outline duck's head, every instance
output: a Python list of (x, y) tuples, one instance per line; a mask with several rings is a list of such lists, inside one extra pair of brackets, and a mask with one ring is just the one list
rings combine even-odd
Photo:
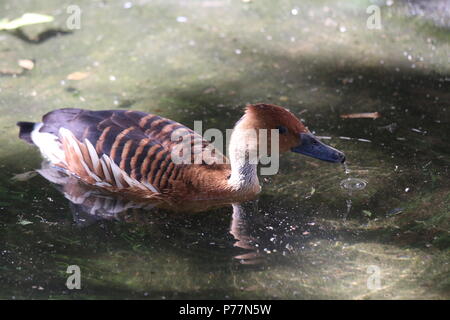
[(279, 129), (279, 153), (290, 151), (302, 154), (325, 161), (337, 163), (341, 163), (345, 162), (345, 156), (342, 152), (323, 143), (308, 130), (304, 125), (293, 113), (282, 107), (269, 104), (256, 104), (252, 105), (247, 105), (244, 116), (238, 125), (243, 129), (267, 129), (268, 135), (267, 137), (269, 148), (271, 144), (271, 138), (270, 129)]

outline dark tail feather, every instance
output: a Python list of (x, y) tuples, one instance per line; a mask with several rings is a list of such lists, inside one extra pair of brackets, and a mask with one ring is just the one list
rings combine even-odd
[(35, 124), (34, 122), (17, 122), (18, 127), (19, 125), (20, 130), (19, 134), (19, 138), (29, 143), (30, 144), (34, 144), (31, 138), (31, 132), (33, 131)]

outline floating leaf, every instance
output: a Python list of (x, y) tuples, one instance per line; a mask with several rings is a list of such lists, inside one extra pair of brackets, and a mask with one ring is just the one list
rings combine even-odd
[(89, 75), (89, 73), (87, 72), (73, 72), (67, 76), (67, 80), (82, 80), (88, 77)]
[(18, 65), (23, 68), (28, 70), (32, 70), (34, 67), (34, 62), (32, 60), (26, 59), (20, 59), (22, 60), (18, 60)]
[(362, 113), (344, 114), (339, 117), (346, 119), (353, 118), (367, 118), (376, 119), (381, 117), (381, 114), (378, 112), (371, 112), (367, 113)]
[(368, 217), (371, 217), (372, 213), (371, 212), (367, 210), (365, 210), (361, 211)]
[(18, 224), (23, 225), (33, 224), (33, 222), (26, 220), (20, 220), (19, 219)]
[(19, 28), (23, 26), (42, 23), (45, 23), (53, 21), (55, 19), (51, 16), (33, 13), (25, 13), (22, 17), (9, 21), (8, 19), (4, 19), (0, 21), (0, 30), (13, 30)]

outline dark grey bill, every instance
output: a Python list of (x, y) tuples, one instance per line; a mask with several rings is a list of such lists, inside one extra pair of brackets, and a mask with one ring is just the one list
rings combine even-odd
[(323, 143), (316, 137), (310, 133), (301, 133), (300, 135), (301, 141), (300, 145), (291, 149), (291, 151), (302, 154), (325, 161), (336, 163), (341, 163), (345, 162), (345, 156), (342, 152)]

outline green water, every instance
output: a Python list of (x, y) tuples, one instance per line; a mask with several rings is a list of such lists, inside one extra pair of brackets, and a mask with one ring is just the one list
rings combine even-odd
[[(23, 31), (30, 39), (49, 29), (66, 29), (67, 6), (76, 4), (82, 9), (81, 28), (34, 44), (8, 32), (0, 32), (0, 71), (9, 71), (0, 75), (0, 299), (178, 298), (387, 299), (448, 299), (450, 295), (450, 186), (449, 179), (450, 37), (448, 15), (436, 20), (409, 14), (405, 3), (396, 0), (390, 7), (380, 0), (382, 30), (369, 30), (366, 26), (368, 1), (240, 1), (236, 0), (180, 1), (38, 1), (1, 1), (0, 16), (14, 19), (29, 11), (55, 16), (53, 23), (23, 27)], [(346, 153), (350, 173), (346, 174), (342, 167), (294, 154), (283, 154), (279, 174), (265, 179), (259, 200), (243, 205), (238, 237), (250, 248), (241, 248), (230, 230), (233, 208), (229, 206), (198, 213), (176, 213), (159, 209), (129, 211), (114, 219), (95, 219), (84, 216), (51, 183), (38, 175), (25, 181), (10, 180), (14, 175), (40, 168), (41, 159), (37, 150), (17, 138), (16, 121), (37, 121), (46, 112), (63, 106), (96, 109), (127, 108), (160, 114), (192, 127), (194, 120), (203, 120), (203, 128), (231, 129), (246, 103), (264, 102), (282, 105), (299, 115), (317, 135), (331, 138), (324, 141)], [(82, 290), (69, 290), (66, 286), (68, 265), (80, 266)], [(368, 185), (361, 190), (342, 189), (341, 182), (349, 177), (365, 180)], [(377, 119), (340, 119), (341, 114), (378, 111), (382, 116)], [(379, 269), (380, 287), (368, 287), (371, 265)], [(34, 59), (34, 69), (20, 74), (17, 59)], [(77, 71), (90, 73), (86, 80), (66, 80), (67, 75)]]

